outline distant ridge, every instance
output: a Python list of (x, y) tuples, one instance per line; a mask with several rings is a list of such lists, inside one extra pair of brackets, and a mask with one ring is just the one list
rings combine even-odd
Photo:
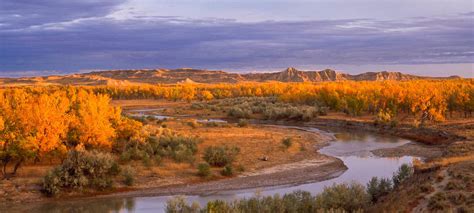
[(137, 70), (119, 70), (97, 71), (87, 73), (58, 76), (35, 77), (13, 78), (0, 78), (0, 85), (8, 86), (9, 85), (101, 85), (118, 86), (148, 84), (205, 83), (227, 83), (250, 82), (265, 82), (269, 81), (286, 82), (317, 82), (340, 81), (350, 80), (357, 81), (383, 81), (388, 80), (401, 81), (421, 79), (455, 79), (462, 78), (458, 76), (442, 77), (433, 77), (419, 76), (394, 72), (383, 71), (379, 72), (369, 72), (353, 75), (339, 72), (329, 69), (318, 71), (301, 71), (290, 67), (280, 72), (250, 73), (241, 74), (222, 71), (213, 71), (187, 68), (175, 69), (171, 70), (167, 69)]

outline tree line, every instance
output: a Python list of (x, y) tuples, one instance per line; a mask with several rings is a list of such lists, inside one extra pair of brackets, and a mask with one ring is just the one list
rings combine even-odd
[(38, 162), (45, 159), (56, 159), (60, 156), (65, 156), (68, 151), (79, 148), (87, 150), (94, 149), (110, 150), (116, 141), (127, 141), (139, 134), (140, 125), (122, 116), (120, 108), (114, 107), (110, 104), (111, 99), (159, 99), (192, 101), (244, 97), (274, 97), (281, 101), (295, 104), (316, 105), (356, 116), (365, 113), (370, 113), (389, 120), (399, 114), (412, 115), (422, 123), (426, 121), (441, 121), (453, 115), (471, 116), (474, 109), (474, 80), (466, 80), (413, 81), (355, 82), (301, 83), (276, 83), (200, 84), (133, 86), (120, 87), (100, 86), (85, 86), (81, 87), (63, 86), (33, 87), (16, 87), (0, 89), (0, 159), (3, 175), (7, 174), (7, 168), (12, 164), (12, 174), (26, 161)]
[(366, 113), (375, 114), (379, 113), (393, 117), (399, 114), (411, 115), (423, 122), (430, 120), (435, 121), (442, 121), (457, 114), (469, 118), (474, 110), (474, 80), (469, 79), (455, 80), (418, 80), (410, 81), (356, 82), (352, 81), (317, 83), (281, 83), (277, 82), (261, 83), (215, 84), (195, 84), (140, 86), (116, 87), (104, 86), (90, 87), (95, 93), (106, 94), (115, 99), (159, 99), (191, 101), (196, 100), (206, 100), (241, 97), (277, 97), (284, 102), (322, 106), (334, 111), (344, 112), (351, 115), (356, 116)]

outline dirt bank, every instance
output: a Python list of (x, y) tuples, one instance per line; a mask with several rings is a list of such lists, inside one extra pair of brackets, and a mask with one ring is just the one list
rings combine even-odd
[(389, 157), (412, 156), (421, 157), (424, 159), (432, 159), (436, 158), (441, 157), (443, 153), (443, 149), (441, 147), (437, 146), (432, 146), (419, 143), (414, 143), (413, 142), (397, 147), (393, 148), (379, 149), (372, 151), (375, 155), (382, 157)]

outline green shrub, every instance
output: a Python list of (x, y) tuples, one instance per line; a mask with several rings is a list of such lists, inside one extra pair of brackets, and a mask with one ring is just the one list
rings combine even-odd
[(325, 187), (324, 191), (320, 194), (316, 196), (316, 204), (319, 208), (328, 209), (336, 209), (341, 208), (349, 212), (357, 211), (365, 208), (369, 205), (370, 199), (369, 195), (367, 194), (364, 186), (360, 184), (356, 183), (347, 184), (343, 183), (344, 184), (334, 185), (330, 187)]
[(274, 106), (267, 107), (263, 112), (263, 114), (266, 119), (273, 120), (282, 120), (286, 119), (287, 120), (308, 121), (312, 119), (313, 118), (317, 117), (318, 112), (314, 107), (306, 106), (301, 106), (295, 107), (297, 106), (276, 105), (272, 105)]
[(135, 180), (134, 176), (135, 172), (135, 170), (131, 167), (129, 166), (122, 170), (122, 175), (124, 179), (123, 180), (124, 184), (128, 186), (132, 186), (134, 184)]
[(144, 143), (144, 145), (127, 148), (120, 156), (120, 160), (123, 162), (127, 162), (133, 160), (139, 161), (138, 160), (142, 161), (145, 166), (151, 166), (150, 157), (149, 152), (148, 154), (146, 150), (146, 146)]
[(226, 176), (232, 176), (234, 174), (233, 169), (231, 165), (226, 165), (221, 172), (221, 175)]
[(204, 154), (203, 159), (208, 163), (213, 166), (216, 166), (221, 167), (232, 163), (237, 155), (241, 152), (239, 148), (235, 146), (231, 147), (225, 146), (211, 146), (206, 148)]
[[(167, 203), (166, 212), (219, 212), (227, 213), (240, 212), (244, 213), (263, 212), (292, 213), (307, 212), (329, 212), (334, 213), (357, 212), (362, 212), (366, 204), (365, 203), (355, 202), (349, 197), (346, 196), (342, 198), (345, 202), (334, 205), (330, 208), (324, 208), (318, 205), (315, 197), (308, 192), (302, 191), (297, 191), (281, 196), (277, 194), (273, 196), (258, 196), (249, 198), (245, 198), (231, 202), (228, 202), (220, 200), (209, 201), (205, 208), (201, 209), (195, 204), (189, 205), (183, 197), (174, 198)], [(333, 197), (337, 200), (342, 200), (338, 197)], [(343, 208), (345, 206), (349, 206), (347, 209)], [(347, 192), (348, 196), (353, 195)], [(362, 192), (364, 192), (362, 185)]]
[(48, 195), (54, 195), (60, 192), (64, 188), (79, 189), (86, 188), (92, 188), (101, 189), (110, 188), (112, 185), (112, 177), (116, 175), (119, 170), (118, 166), (113, 158), (110, 154), (102, 153), (94, 151), (90, 152), (86, 151), (71, 151), (61, 165), (58, 166), (48, 173), (43, 180), (43, 192)]
[(158, 137), (150, 137), (143, 143), (131, 143), (126, 146), (124, 151), (120, 154), (120, 160), (126, 162), (132, 160), (141, 160), (145, 166), (151, 166), (154, 162), (158, 164), (160, 163), (163, 157), (168, 157), (178, 162), (188, 162), (192, 163), (195, 159), (194, 156), (197, 151), (197, 144), (199, 143), (199, 139), (192, 137), (187, 137), (179, 135), (169, 134)]
[(158, 148), (162, 151), (165, 156), (168, 156), (175, 160), (179, 162), (187, 161), (192, 163), (194, 160), (194, 156), (197, 151), (197, 145), (199, 141), (197, 138), (191, 137), (187, 137), (176, 135), (171, 135), (169, 136), (162, 136), (159, 140), (159, 144)]
[(239, 127), (244, 127), (248, 126), (249, 123), (248, 120), (244, 119), (239, 119), (238, 124)]
[(116, 162), (118, 161), (114, 161), (112, 164), (111, 168), (110, 169), (110, 174), (114, 176), (120, 174), (121, 170), (120, 165)]
[(145, 167), (150, 167), (152, 166), (152, 162), (149, 155), (148, 154), (144, 154), (142, 157), (142, 162)]
[(367, 193), (368, 193), (370, 197), (372, 202), (377, 202), (378, 199), (383, 196), (387, 195), (392, 189), (392, 183), (389, 179), (385, 178), (380, 179), (376, 177), (373, 177), (369, 182), (367, 185)]
[(402, 164), (398, 170), (398, 171), (394, 173), (392, 179), (394, 188), (398, 187), (403, 181), (412, 176), (414, 172), (413, 167), (407, 164)]
[(235, 212), (233, 207), (224, 201), (219, 200), (215, 200), (213, 201), (209, 201), (206, 206), (206, 209), (205, 209), (200, 212), (227, 212), (225, 213)]
[(287, 149), (292, 146), (293, 142), (292, 143), (292, 138), (288, 137), (286, 139), (285, 137), (282, 141), (282, 143)]
[(228, 115), (232, 117), (239, 118), (250, 118), (251, 113), (252, 113), (250, 109), (242, 108), (238, 106), (234, 106), (236, 107), (232, 107), (228, 112)]
[(199, 213), (200, 207), (198, 203), (193, 203), (192, 205), (188, 205), (188, 204), (185, 197), (181, 196), (177, 196), (167, 201), (165, 211), (168, 213)]
[(200, 163), (198, 166), (198, 175), (202, 177), (209, 177), (211, 175), (210, 166), (208, 163)]

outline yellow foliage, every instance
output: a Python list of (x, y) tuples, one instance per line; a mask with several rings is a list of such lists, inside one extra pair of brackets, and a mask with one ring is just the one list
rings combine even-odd
[(106, 95), (97, 95), (85, 89), (68, 87), (26, 87), (24, 88), (9, 88), (0, 90), (0, 146), (1, 150), (0, 157), (5, 164), (11, 161), (21, 162), (28, 158), (38, 159), (54, 151), (58, 153), (65, 153), (69, 149), (73, 149), (77, 146), (82, 146), (86, 148), (111, 147), (112, 141), (115, 136), (115, 125), (121, 121), (120, 109), (109, 106), (110, 98)]
[(0, 160), (7, 163), (11, 160), (21, 162), (28, 158), (38, 159), (52, 152), (65, 152), (70, 149), (89, 149), (100, 148), (111, 149), (113, 141), (121, 138), (127, 140), (141, 141), (151, 134), (160, 134), (160, 130), (145, 128), (139, 122), (121, 118), (121, 110), (110, 105), (110, 98), (123, 99), (149, 98), (175, 100), (207, 100), (237, 97), (271, 96), (276, 97), (281, 101), (302, 104), (317, 105), (335, 111), (341, 111), (356, 116), (365, 113), (375, 114), (380, 112), (379, 117), (384, 120), (394, 119), (399, 112), (414, 116), (421, 121), (443, 121), (447, 115), (457, 112), (469, 115), (474, 111), (474, 80), (466, 79), (464, 80), (426, 80), (406, 81), (358, 82), (351, 81), (314, 83), (280, 83), (276, 82), (260, 83), (161, 85), (112, 87), (108, 86), (60, 87), (24, 87), (0, 89)]
[(149, 98), (175, 100), (184, 100), (188, 101), (197, 99), (206, 100), (236, 97), (271, 96), (276, 96), (282, 101), (295, 103), (316, 104), (338, 111), (342, 111), (352, 115), (359, 115), (364, 112), (369, 113), (376, 113), (383, 110), (394, 115), (401, 112), (421, 118), (422, 122), (426, 120), (443, 121), (447, 113), (458, 112), (468, 114), (474, 112), (474, 80), (469, 79), (455, 80), (432, 80), (361, 82), (350, 81), (314, 83), (281, 83), (277, 82), (257, 83), (219, 84), (173, 85), (139, 86), (110, 87), (102, 86), (88, 88), (98, 93), (107, 94), (114, 98)]
[(4, 129), (4, 122), (3, 117), (0, 116), (0, 131), (3, 131)]

